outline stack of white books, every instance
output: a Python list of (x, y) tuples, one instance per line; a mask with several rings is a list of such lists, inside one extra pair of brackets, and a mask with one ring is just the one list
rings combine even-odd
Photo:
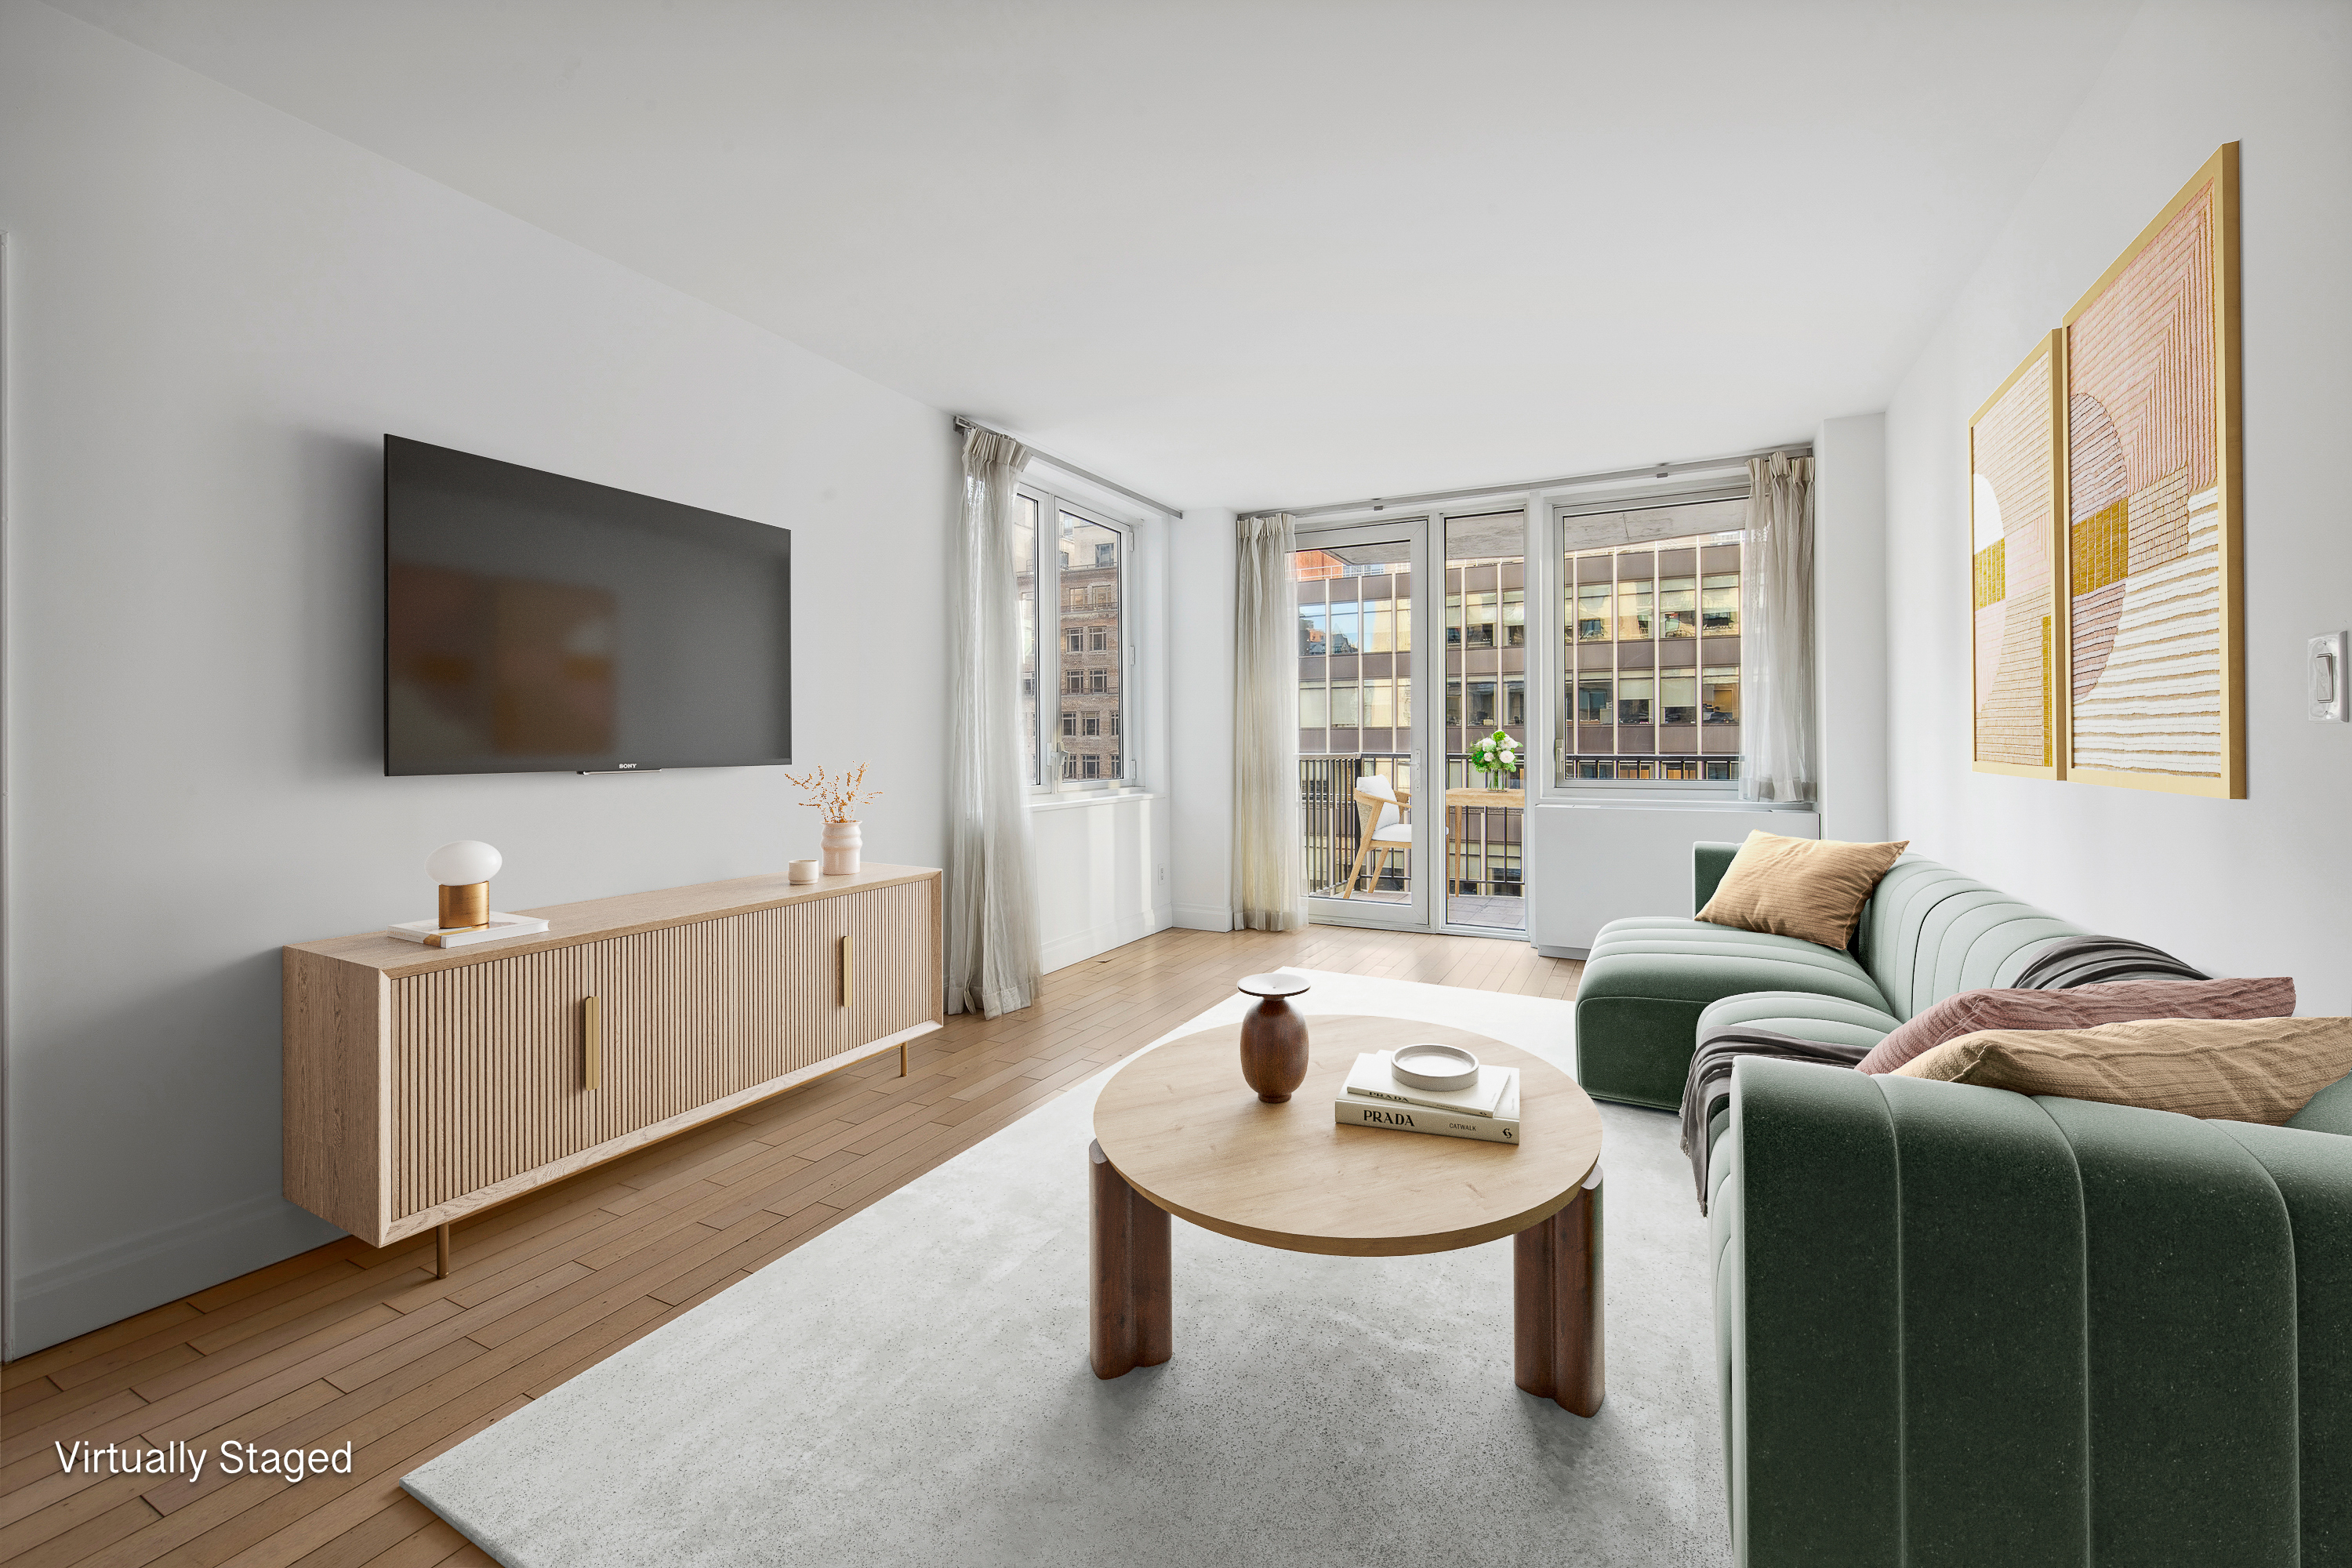
[(1356, 1125), (1516, 1144), (1520, 1139), (1518, 1069), (1481, 1064), (1477, 1083), (1459, 1089), (1429, 1090), (1400, 1083), (1391, 1070), (1392, 1051), (1360, 1054), (1335, 1104), (1335, 1119), (1341, 1125)]

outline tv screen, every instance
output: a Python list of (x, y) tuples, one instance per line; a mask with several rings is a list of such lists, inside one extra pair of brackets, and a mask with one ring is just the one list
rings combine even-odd
[(394, 775), (558, 771), (621, 771), (790, 763), (790, 531), (388, 435), (385, 437), (385, 773)]

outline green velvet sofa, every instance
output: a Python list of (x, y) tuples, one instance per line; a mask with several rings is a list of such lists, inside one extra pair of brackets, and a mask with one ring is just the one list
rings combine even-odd
[[(2272, 1128), (1758, 1058), (1736, 1063), (1729, 1103), (1707, 1129), (1716, 1325), (1732, 1541), (1746, 1568), (2023, 1568), (2157, 1564), (2352, 1568), (2352, 1078), (2322, 1091), (2286, 1127)], [(1851, 952), (1665, 916), (1612, 922), (1600, 932), (1577, 997), (1579, 1074), (1597, 1098), (1677, 1108), (1698, 1033), (1725, 1023), (1866, 1047), (1947, 994), (2011, 982), (2044, 947), (2082, 930), (1936, 862), (1906, 855), (1874, 893)], [(1738, 847), (1695, 845), (1695, 909), (1703, 907)]]
[[(1870, 1046), (1937, 1001), (1963, 990), (2006, 984), (2054, 940), (2088, 933), (2010, 895), (1922, 857), (1905, 855), (1886, 874), (1868, 901), (1851, 952), (1678, 917), (1639, 917), (1611, 921), (1598, 932), (1577, 992), (1576, 1022), (1580, 1083), (1594, 1098), (1671, 1110), (1678, 1107), (1701, 1030), (1737, 1022), (1805, 1038)], [(1695, 844), (1693, 910), (1703, 909), (1739, 847), (1736, 844)]]
[(1751, 1058), (1736, 1063), (1728, 1114), (1709, 1164), (1716, 1317), (1732, 1538), (1746, 1568), (2163, 1564), (2342, 1568), (2352, 1561), (2352, 1078), (2324, 1090), (2286, 1127), (2263, 1126)]

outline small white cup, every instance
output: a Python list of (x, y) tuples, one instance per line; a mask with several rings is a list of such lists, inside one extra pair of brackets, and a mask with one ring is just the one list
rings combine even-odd
[(788, 865), (788, 880), (793, 885), (813, 884), (818, 882), (820, 876), (820, 861), (813, 858), (790, 861)]

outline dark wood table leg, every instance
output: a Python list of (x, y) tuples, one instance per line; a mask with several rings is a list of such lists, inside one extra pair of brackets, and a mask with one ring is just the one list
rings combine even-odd
[(1587, 1418), (1598, 1412), (1604, 1396), (1602, 1177), (1597, 1165), (1569, 1205), (1515, 1237), (1515, 1373), (1517, 1386)]
[(1172, 1354), (1171, 1268), (1169, 1215), (1129, 1186), (1104, 1155), (1097, 1142), (1089, 1143), (1091, 1173), (1090, 1361), (1097, 1378), (1114, 1379), (1139, 1366), (1164, 1363)]

